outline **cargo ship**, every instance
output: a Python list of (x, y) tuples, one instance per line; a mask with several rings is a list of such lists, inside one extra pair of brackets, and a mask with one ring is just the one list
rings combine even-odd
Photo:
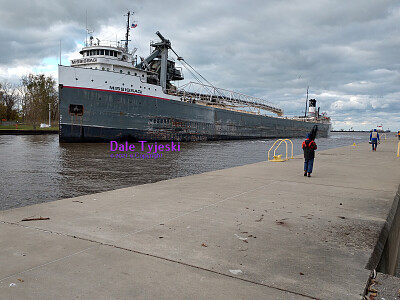
[[(317, 124), (319, 136), (327, 136), (330, 130), (330, 118), (316, 110), (316, 99), (310, 99), (308, 111), (304, 116), (292, 118), (283, 117), (283, 110), (276, 106), (261, 99), (215, 87), (207, 81), (179, 56), (174, 60), (170, 52), (176, 53), (171, 46), (171, 42), (158, 32), (159, 41), (150, 43), (152, 50), (148, 57), (138, 59), (135, 53), (137, 49), (129, 50), (129, 43), (130, 28), (137, 26), (131, 23), (129, 11), (125, 40), (121, 42), (103, 42), (91, 36), (80, 52), (81, 58), (71, 60), (71, 66), (59, 65), (59, 110), (60, 114), (59, 135), (59, 142), (91, 142), (124, 141), (197, 141), (239, 139), (304, 137)], [(180, 87), (176, 87), (176, 82), (184, 79), (182, 69), (176, 66), (176, 60), (181, 61), (199, 82), (190, 82)]]

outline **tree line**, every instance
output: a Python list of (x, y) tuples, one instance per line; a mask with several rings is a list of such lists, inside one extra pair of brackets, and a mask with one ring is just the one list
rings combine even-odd
[(3, 121), (15, 121), (32, 124), (34, 129), (41, 123), (48, 123), (49, 117), (49, 103), (50, 105), (50, 114), (51, 122), (59, 121), (58, 104), (59, 102), (55, 79), (50, 76), (47, 76), (43, 74), (29, 74), (21, 77), (19, 84), (12, 83), (6, 80), (0, 81), (0, 119)]

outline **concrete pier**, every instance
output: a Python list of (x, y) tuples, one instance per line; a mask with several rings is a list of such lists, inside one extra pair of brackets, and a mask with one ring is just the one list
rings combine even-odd
[[(396, 157), (398, 140), (390, 139), (379, 144), (377, 152), (372, 152), (368, 143), (317, 152), (312, 178), (303, 177), (303, 158), (299, 156), (284, 163), (264, 162), (154, 183), (0, 212), (0, 299), (361, 299), (369, 281), (370, 274), (384, 255), (379, 269), (394, 270), (396, 263), (393, 253), (398, 251), (398, 228), (400, 168), (400, 158)], [(26, 218), (38, 220), (20, 221)]]

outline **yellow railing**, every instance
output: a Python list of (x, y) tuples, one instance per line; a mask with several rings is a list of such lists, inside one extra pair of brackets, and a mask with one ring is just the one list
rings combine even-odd
[(400, 157), (400, 142), (398, 142), (397, 156), (398, 157)]
[[(271, 147), (268, 152), (268, 161), (277, 162), (283, 162), (289, 159), (288, 156), (288, 140), (291, 144), (291, 157), (289, 158), (293, 159), (293, 142), (289, 139), (278, 139)], [(282, 159), (282, 155), (276, 155), (276, 151), (283, 142), (285, 142), (286, 146), (286, 159)], [(270, 153), (273, 148), (274, 150), (274, 152), (273, 159), (270, 159)], [(279, 143), (275, 148), (275, 146), (279, 141)]]

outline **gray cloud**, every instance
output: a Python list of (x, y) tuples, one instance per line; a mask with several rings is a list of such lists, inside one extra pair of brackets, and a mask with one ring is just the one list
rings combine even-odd
[(88, 12), (88, 26), (101, 39), (115, 39), (116, 29), (120, 30), (117, 37), (122, 40), (125, 23), (124, 15), (127, 9), (135, 11), (134, 20), (138, 21), (138, 27), (132, 31), (132, 46), (139, 46), (138, 54), (145, 57), (149, 51), (149, 40), (157, 40), (154, 32), (158, 30), (172, 42), (173, 48), (214, 85), (265, 98), (281, 106), (289, 116), (303, 114), (306, 89), (310, 85), (310, 96), (317, 99), (322, 110), (331, 114), (335, 125), (364, 129), (372, 128), (379, 118), (393, 130), (398, 130), (400, 117), (399, 100), (400, 67), (398, 51), (400, 47), (399, 34), (400, 4), (396, 1), (355, 0), (350, 2), (336, 0), (286, 1), (213, 1), (207, 0), (190, 3), (178, 0), (164, 1), (132, 1), (123, 0), (111, 2), (105, 1), (14, 1), (0, 0), (1, 7), (0, 16), (0, 70), (24, 64), (39, 65), (46, 58), (57, 57), (60, 39), (65, 53), (75, 51), (77, 43), (81, 43), (85, 37), (85, 17)]

